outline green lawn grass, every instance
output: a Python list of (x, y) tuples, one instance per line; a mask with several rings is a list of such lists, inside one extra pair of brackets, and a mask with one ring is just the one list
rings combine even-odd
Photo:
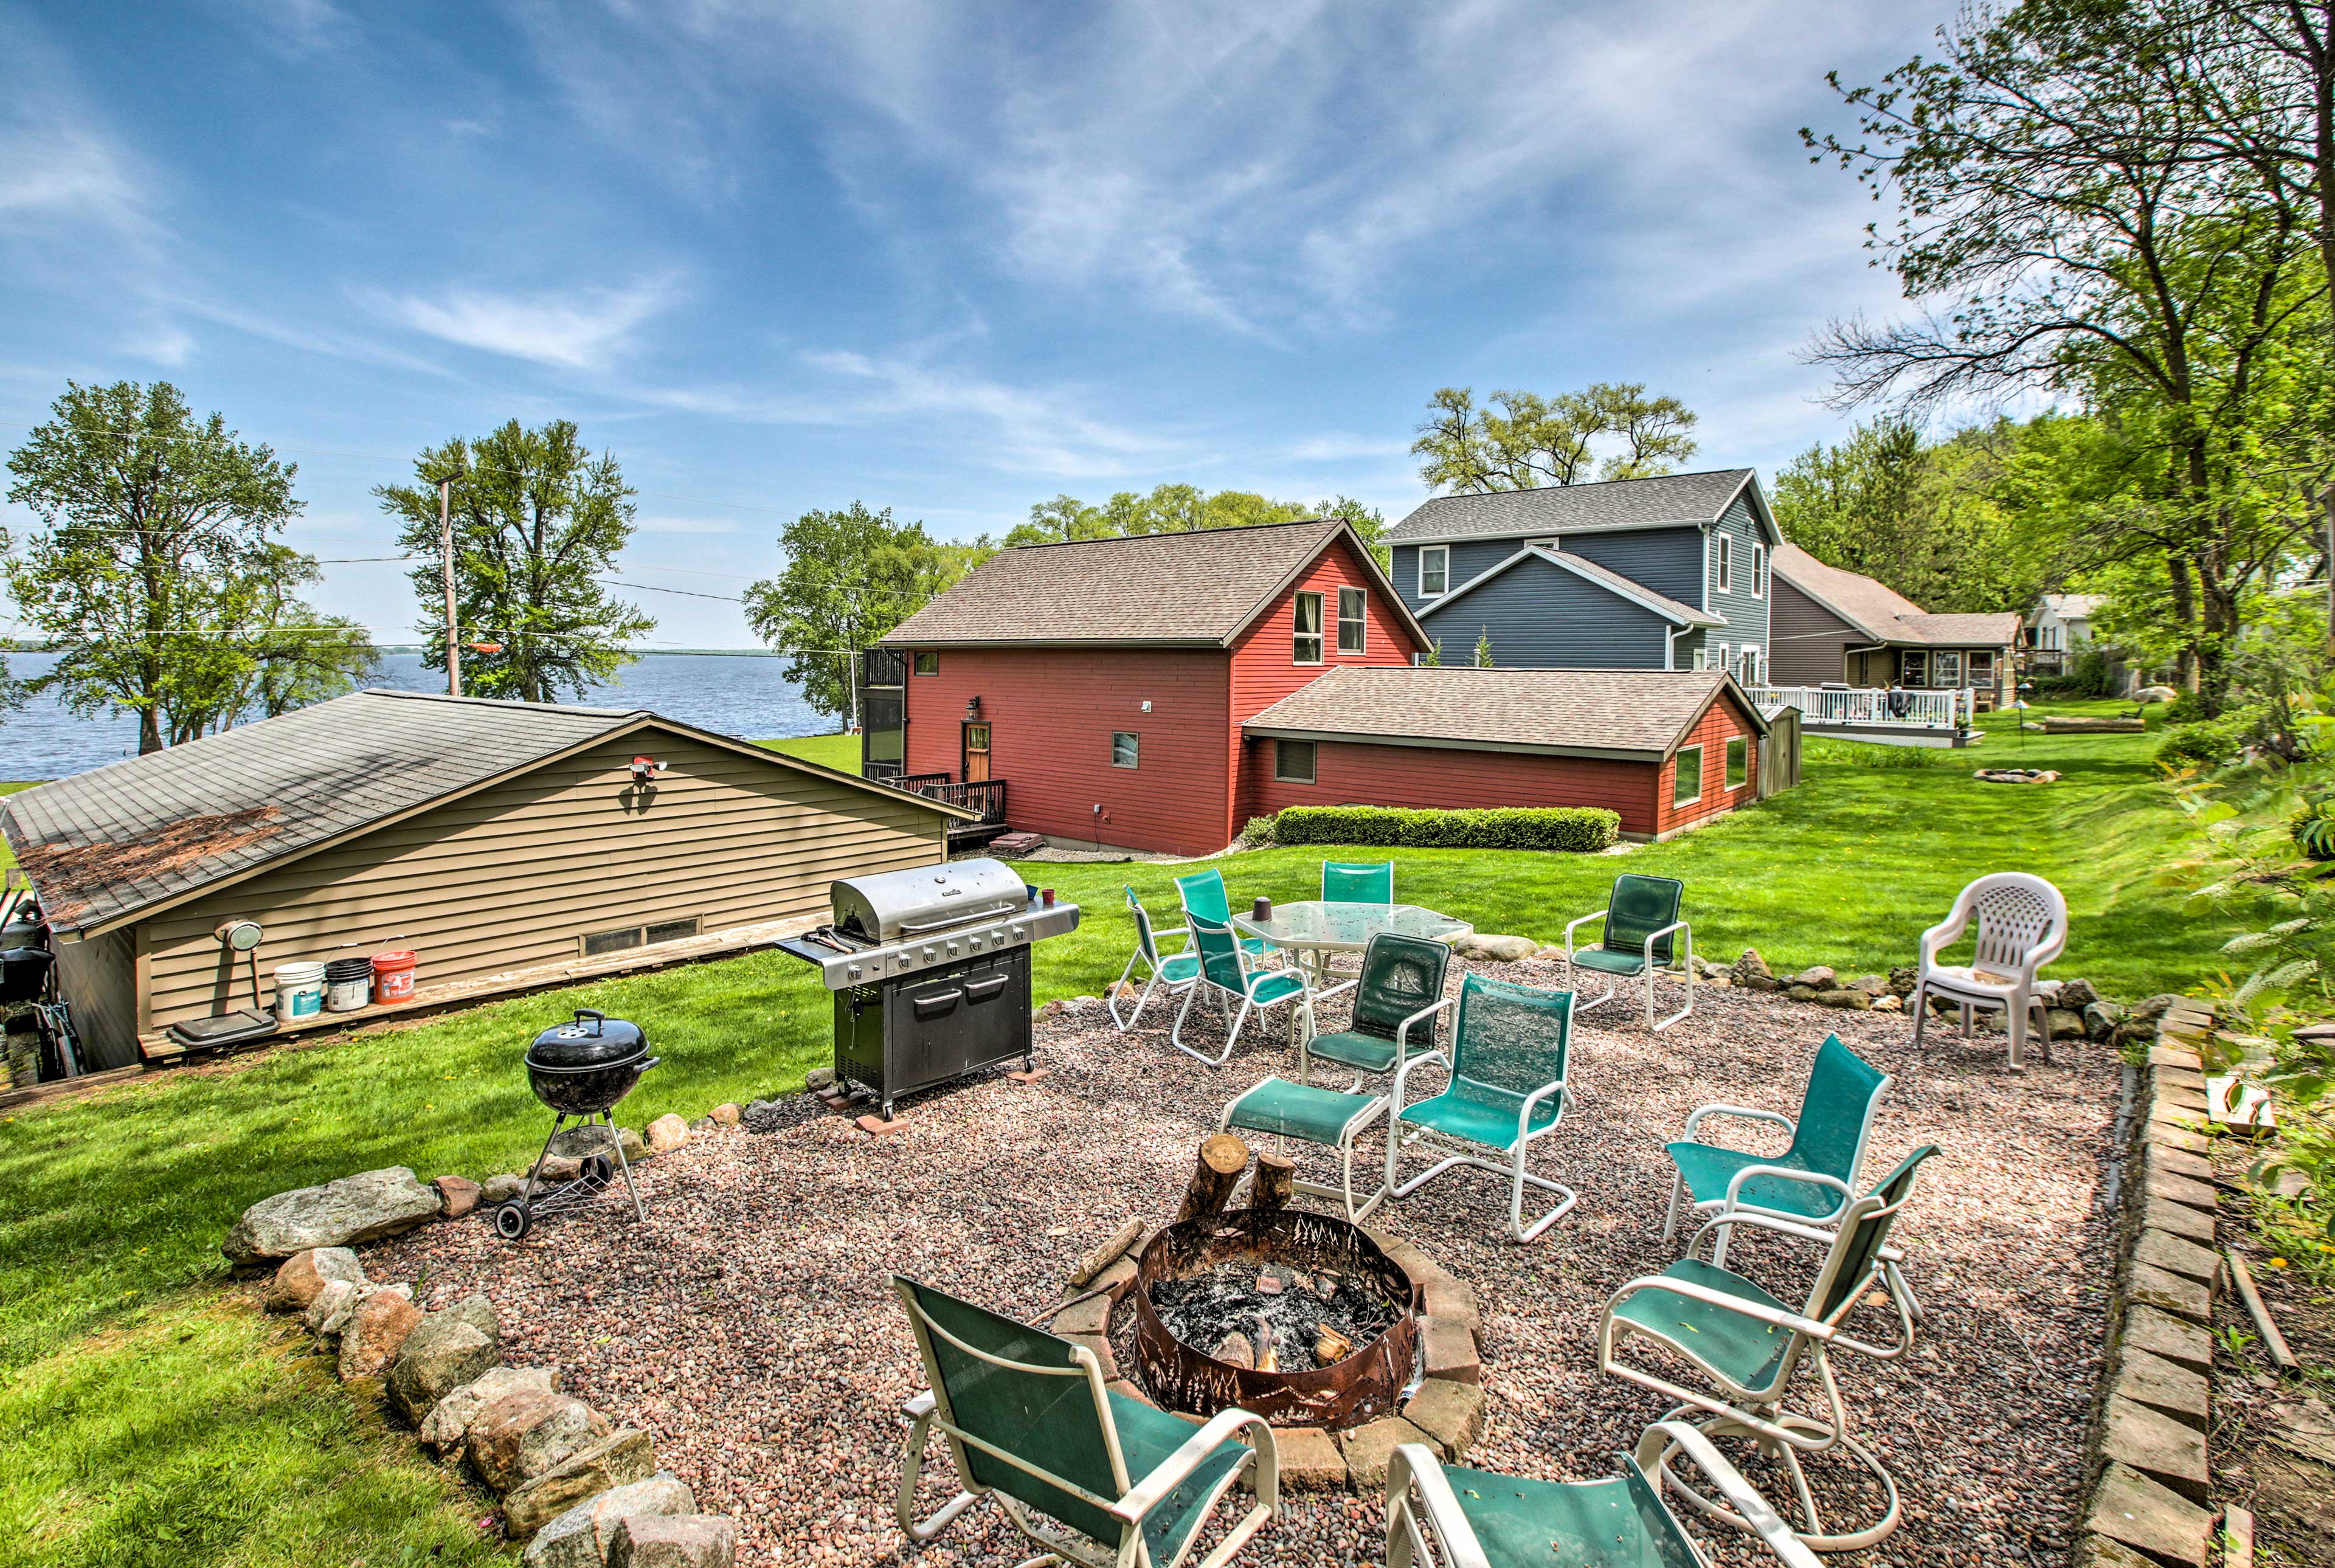
[[(144, 1493), (106, 1454), (126, 1431), (145, 1449), (237, 1475), (237, 1444), (325, 1444), (314, 1469), (276, 1447), (183, 1560), (272, 1563), (286, 1559), (269, 1532), (350, 1532), (323, 1555), (379, 1563), (429, 1556), (447, 1538), (444, 1482), (384, 1456), (368, 1418), (330, 1415), (331, 1389), (301, 1392), (267, 1333), (212, 1304), (205, 1292), (227, 1277), (217, 1245), (241, 1208), (269, 1193), (392, 1164), (480, 1177), (523, 1165), (547, 1130), (517, 1062), (528, 1040), (573, 1007), (590, 1006), (644, 1022), (664, 1062), (625, 1105), (633, 1121), (799, 1089), (806, 1070), (828, 1058), (830, 1000), (804, 966), (771, 952), (496, 1003), (399, 1031), (286, 1047), (203, 1071), (179, 1070), (93, 1097), (0, 1114), (0, 1564), (25, 1541), (86, 1539), (58, 1562), (162, 1561), (137, 1543), (140, 1496), (166, 1500), (178, 1469)], [(1810, 746), (1803, 787), (1662, 845), (1606, 857), (1398, 850), (1398, 896), (1469, 918), (1479, 928), (1556, 940), (1566, 920), (1600, 905), (1619, 870), (1676, 874), (1686, 881), (1698, 951), (1725, 959), (1756, 944), (1778, 965), (1830, 963), (1851, 973), (1911, 962), (1919, 934), (1973, 875), (2013, 867), (2054, 879), (2071, 905), (2070, 955), (2053, 973), (2090, 976), (2112, 995), (2183, 989), (2219, 965), (2215, 948), (2255, 911), (2239, 905), (2203, 914), (2160, 876), (2198, 837), (2154, 776), (2154, 736), (2026, 737), (2005, 725), (1977, 751), (1938, 753), (1929, 766), (1857, 766), (1873, 750)], [(1041, 945), (1034, 970), (1039, 998), (1100, 992), (1119, 973), (1131, 943), (1120, 886), (1132, 884), (1158, 917), (1172, 921), (1173, 877), (1192, 866), (1023, 864), (1024, 878), (1081, 904), (1087, 921), (1077, 934)], [(1313, 896), (1327, 846), (1241, 854), (1220, 860), (1236, 903)], [(1983, 786), (1970, 770), (1982, 761), (2061, 769), (2054, 786)], [(845, 756), (849, 736), (779, 743), (828, 761)], [(339, 1486), (369, 1500), (360, 1522), (343, 1510)], [(293, 1500), (308, 1490), (324, 1499), (311, 1524)]]
[(810, 737), (769, 740), (756, 742), (770, 749), (856, 775), (860, 771), (861, 738), (857, 734), (845, 733)]

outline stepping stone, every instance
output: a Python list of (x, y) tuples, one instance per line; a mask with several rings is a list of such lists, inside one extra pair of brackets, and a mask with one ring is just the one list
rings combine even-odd
[(865, 1114), (857, 1118), (855, 1123), (860, 1129), (873, 1136), (887, 1136), (905, 1130), (908, 1125), (903, 1118), (886, 1119), (875, 1114)]
[(2127, 1301), (2135, 1308), (2145, 1305), (2198, 1324), (2210, 1324), (2212, 1314), (2211, 1293), (2207, 1284), (2147, 1263), (2136, 1262), (2131, 1268), (2126, 1292)]
[(1317, 1428), (1275, 1428), (1274, 1431), (1279, 1467), (1279, 1483), (1285, 1489), (1309, 1491), (1342, 1489), (1348, 1485), (1348, 1464), (1331, 1435)]
[(2162, 1229), (2143, 1228), (2132, 1253), (2136, 1264), (2149, 1265), (2208, 1284), (2218, 1277), (2221, 1265), (2218, 1254), (2209, 1247)]
[(2136, 1350), (2200, 1374), (2211, 1372), (2213, 1340), (2205, 1328), (2137, 1300), (2127, 1308), (2121, 1341), (2127, 1353)]
[(1366, 1495), (1383, 1494), (1388, 1466), (1394, 1448), (1404, 1443), (1418, 1443), (1435, 1448), (1435, 1439), (1407, 1419), (1390, 1416), (1345, 1431), (1339, 1438), (1351, 1484), (1356, 1491)]
[(2210, 1249), (2215, 1243), (2214, 1219), (2210, 1204), (2204, 1211), (2151, 1192), (2145, 1193), (2141, 1207), (2141, 1222), (2145, 1227), (2179, 1236)]
[(2111, 1392), (2202, 1431), (2208, 1423), (2208, 1382), (2201, 1373), (2136, 1348), (2127, 1341)]
[(2101, 1425), (2101, 1450), (2107, 1459), (2127, 1466), (2195, 1503), (2204, 1502), (2211, 1489), (2204, 1433), (2160, 1412), (2113, 1394), (2107, 1401)]
[(2110, 1462), (2104, 1472), (2082, 1523), (2085, 1530), (2141, 1551), (2158, 1563), (2203, 1566), (2206, 1560), (2213, 1515), (2124, 1464)]

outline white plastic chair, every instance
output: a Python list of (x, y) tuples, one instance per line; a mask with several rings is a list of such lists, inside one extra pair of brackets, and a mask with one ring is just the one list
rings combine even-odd
[[(1921, 939), (1919, 980), (1914, 996), (1916, 1045), (1922, 1043), (1931, 997), (1938, 995), (1960, 1005), (1963, 1038), (1970, 1039), (1975, 1009), (2001, 1009), (2007, 1013), (2010, 1069), (2020, 1071), (2030, 1014), (2038, 1016), (2046, 1055), (2049, 1059), (2049, 1037), (2045, 1002), (2036, 990), (2036, 972), (2064, 952), (2069, 917), (2063, 895), (2051, 883), (2028, 873), (2006, 872), (1985, 875), (1962, 889), (1946, 920), (1924, 932)], [(1962, 936), (1975, 920), (1977, 928), (1972, 962), (1966, 965), (1941, 965), (1937, 956)]]

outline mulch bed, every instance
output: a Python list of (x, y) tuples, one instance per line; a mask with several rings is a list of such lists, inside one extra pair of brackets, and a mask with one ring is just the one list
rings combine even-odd
[[(885, 1278), (897, 1268), (1011, 1313), (1052, 1305), (1072, 1263), (1128, 1215), (1170, 1218), (1198, 1139), (1231, 1095), (1291, 1062), (1277, 1016), (1215, 1072), (1168, 1048), (1164, 1010), (1122, 1038), (1095, 1005), (1038, 1021), (1041, 1081), (982, 1080), (906, 1102), (905, 1131), (874, 1138), (803, 1098), (799, 1118), (764, 1136), (725, 1130), (642, 1168), (648, 1223), (612, 1208), (550, 1219), (521, 1244), (499, 1242), (486, 1223), (437, 1225), (375, 1249), (366, 1264), (377, 1279), (415, 1279), (431, 1306), (483, 1288), (498, 1304), (512, 1361), (560, 1364), (572, 1392), (654, 1435), (660, 1461), (695, 1486), (702, 1506), (739, 1516), (746, 1562), (1014, 1563), (1031, 1553), (985, 1505), (922, 1550), (908, 1546), (891, 1516), (906, 1400), (920, 1388), (913, 1341)], [(1579, 1189), (1580, 1206), (1534, 1245), (1506, 1244), (1504, 1184), (1457, 1172), (1373, 1217), (1475, 1287), (1483, 1303), (1487, 1428), (1468, 1464), (1556, 1480), (1606, 1476), (1663, 1401), (1595, 1371), (1594, 1329), (1613, 1289), (1676, 1256), (1659, 1238), (1671, 1168), (1662, 1148), (1695, 1107), (1718, 1100), (1795, 1111), (1815, 1048), (1829, 1031), (1894, 1075), (1866, 1163), (1869, 1181), (1923, 1141), (1941, 1146), (1897, 1234), (1928, 1317), (1913, 1354), (1892, 1364), (1837, 1359), (1856, 1434), (1885, 1457), (1905, 1496), (1905, 1524), (1882, 1546), (1834, 1562), (1967, 1565), (2064, 1562), (2077, 1502), (2081, 1441), (2100, 1368), (2108, 1228), (2095, 1210), (2119, 1079), (2110, 1051), (2007, 1073), (2000, 1039), (1938, 1033), (1917, 1057), (1903, 1016), (1829, 1011), (1754, 992), (1704, 988), (1693, 1018), (1657, 1036), (1618, 1005), (1599, 1010), (1574, 1031), (1575, 1103), (1533, 1166)], [(1289, 1506), (1239, 1560), (1292, 1565), (1380, 1561), (1381, 1516), (1376, 1498), (1285, 1493)], [(1739, 1240), (1729, 1263), (1795, 1302), (1805, 1293), (1816, 1251), (1768, 1241)], [(1719, 1562), (1773, 1562), (1715, 1526), (1696, 1531)], [(1709, 1129), (1747, 1148), (1780, 1148), (1778, 1129), (1733, 1120)], [(944, 1447), (926, 1473), (926, 1509), (954, 1489)], [(1494, 965), (1502, 977), (1555, 985), (1555, 964)], [(1864, 1308), (1853, 1321), (1885, 1339), (1890, 1321)], [(1301, 1167), (1320, 1176), (1320, 1151), (1301, 1151)]]

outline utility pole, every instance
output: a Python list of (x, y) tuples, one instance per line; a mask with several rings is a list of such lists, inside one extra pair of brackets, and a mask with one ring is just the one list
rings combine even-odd
[(450, 474), (439, 480), (446, 637), (446, 663), (449, 696), (460, 697), (460, 631), (458, 624), (453, 536), (451, 522), (451, 486), (453, 479)]

